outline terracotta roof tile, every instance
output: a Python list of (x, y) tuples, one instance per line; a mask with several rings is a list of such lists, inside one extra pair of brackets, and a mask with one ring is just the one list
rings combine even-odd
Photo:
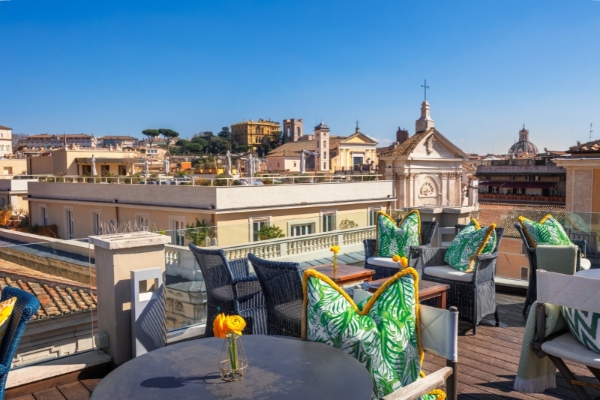
[(417, 133), (390, 151), (380, 154), (380, 157), (409, 155), (416, 147), (421, 140), (426, 136), (433, 132), (434, 128)]

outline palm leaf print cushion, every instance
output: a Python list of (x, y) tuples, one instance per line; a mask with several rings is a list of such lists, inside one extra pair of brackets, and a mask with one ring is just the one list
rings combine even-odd
[(470, 223), (457, 234), (445, 254), (444, 261), (457, 270), (464, 272), (472, 272), (476, 256), (480, 254), (487, 254), (492, 253), (496, 245), (497, 238), (495, 230), (496, 224), (491, 224), (488, 228), (482, 229), (479, 225), (476, 219), (473, 218)]
[(561, 312), (567, 323), (573, 336), (582, 344), (591, 350), (600, 353), (600, 314), (566, 307), (561, 307)]
[(562, 226), (551, 214), (547, 214), (539, 223), (530, 220), (522, 216), (518, 217), (524, 232), (535, 248), (538, 245), (571, 245), (573, 244)]
[[(320, 342), (337, 348), (353, 356), (367, 368), (373, 379), (373, 392), (372, 399), (378, 399), (419, 379), (423, 354), (419, 336), (418, 305), (418, 273), (412, 268), (406, 268), (389, 279), (374, 295), (357, 306), (348, 295), (327, 277), (314, 270), (306, 270), (303, 276), (304, 297), (302, 327), (302, 338), (311, 341)], [(443, 392), (436, 390), (422, 398), (427, 400), (442, 399), (446, 396)]]
[(420, 245), (420, 230), (421, 224), (419, 211), (415, 210), (405, 216), (400, 223), (400, 227), (397, 227), (395, 221), (383, 212), (377, 212), (377, 232), (376, 253), (377, 257), (392, 257), (396, 255), (403, 257), (409, 257), (410, 246), (416, 246)]

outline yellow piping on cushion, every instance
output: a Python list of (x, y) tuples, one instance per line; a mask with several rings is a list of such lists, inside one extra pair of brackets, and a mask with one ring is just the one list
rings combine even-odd
[(547, 219), (552, 218), (554, 217), (550, 214), (547, 214), (540, 222), (540, 224), (544, 224), (545, 223)]
[(430, 395), (435, 395), (437, 396), (437, 400), (445, 400), (446, 398), (446, 393), (440, 389), (435, 389), (427, 393)]
[(417, 341), (420, 363), (422, 365), (424, 358), (424, 353), (421, 342), (420, 316), (418, 290), (419, 277), (417, 272), (413, 267), (408, 267), (395, 274), (382, 285), (372, 296), (361, 311), (357, 307), (352, 298), (328, 277), (313, 269), (305, 270), (302, 281), (303, 299), (301, 333), (301, 338), (306, 341), (306, 331), (307, 329), (306, 318), (308, 298), (307, 293), (307, 285), (309, 277), (314, 277), (322, 280), (327, 283), (345, 298), (350, 304), (358, 315), (364, 316), (368, 314), (375, 301), (387, 288), (401, 278), (409, 274), (413, 274), (414, 282), (415, 304)]
[(488, 230), (484, 239), (482, 243), (475, 254), (471, 257), (469, 265), (466, 271), (465, 272), (469, 273), (473, 271), (473, 270), (475, 259), (483, 250), (492, 233), (496, 227), (496, 223), (492, 223), (488, 228)]
[(474, 224), (476, 228), (476, 230), (480, 230), (481, 228), (477, 220), (478, 219), (476, 219), (472, 217), (471, 220)]
[(529, 233), (528, 229), (524, 221), (525, 220), (532, 221), (522, 216), (519, 216), (518, 219), (519, 223), (520, 223), (525, 234), (534, 248), (538, 246)]

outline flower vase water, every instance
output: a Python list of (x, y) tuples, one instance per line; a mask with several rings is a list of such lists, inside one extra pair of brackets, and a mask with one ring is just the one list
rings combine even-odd
[(213, 323), (213, 332), (216, 337), (225, 339), (222, 349), (219, 361), (219, 368), (222, 380), (231, 381), (241, 380), (248, 365), (245, 353), (241, 341), (242, 330), (246, 327), (246, 323), (242, 317), (236, 315), (232, 316), (226, 316), (223, 314), (218, 314)]
[(330, 248), (331, 249), (329, 250), (333, 252), (332, 265), (332, 271), (336, 272), (338, 268), (338, 264), (337, 255), (340, 250), (340, 247), (336, 245), (335, 245)]

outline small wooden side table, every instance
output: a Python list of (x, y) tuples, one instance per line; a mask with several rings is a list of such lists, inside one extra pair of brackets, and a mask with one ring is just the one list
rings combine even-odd
[(335, 272), (331, 269), (332, 264), (326, 264), (315, 266), (306, 267), (305, 269), (314, 269), (328, 277), (339, 286), (346, 286), (366, 281), (371, 282), (375, 271), (361, 267), (352, 266), (346, 264), (338, 263), (338, 268)]
[[(437, 308), (446, 309), (447, 307), (447, 291), (450, 287), (449, 285), (423, 280), (419, 280), (419, 302), (435, 298)], [(369, 291), (373, 293), (377, 291), (389, 278), (385, 278), (373, 281), (369, 285)]]

